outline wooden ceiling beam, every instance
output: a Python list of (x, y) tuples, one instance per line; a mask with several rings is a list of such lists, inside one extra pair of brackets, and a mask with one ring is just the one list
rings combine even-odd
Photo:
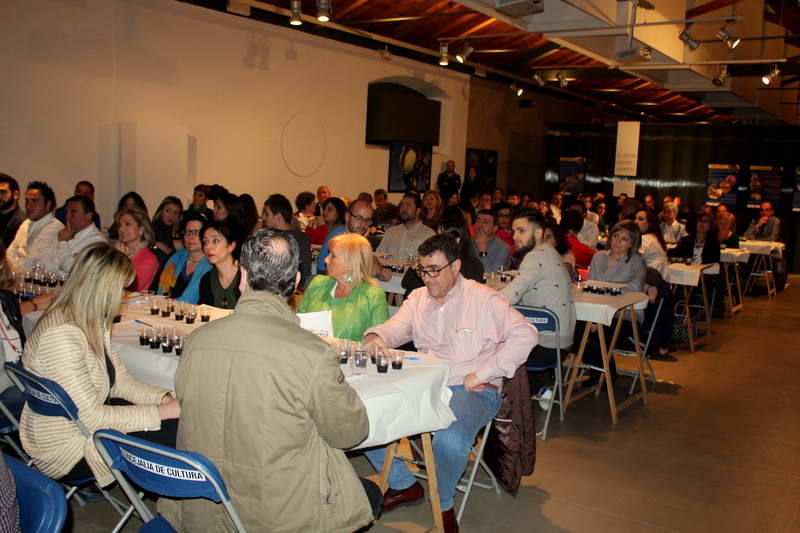
[(739, 3), (742, 0), (713, 0), (691, 9), (687, 9), (685, 17), (687, 19), (693, 19), (714, 11)]
[(344, 18), (348, 14), (357, 9), (368, 2), (370, 0), (354, 0), (346, 7), (336, 14), (336, 18)]

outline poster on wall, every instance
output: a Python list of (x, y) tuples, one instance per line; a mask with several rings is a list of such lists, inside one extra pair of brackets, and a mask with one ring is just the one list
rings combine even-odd
[(795, 173), (793, 193), (793, 200), (792, 211), (796, 212), (800, 211), (800, 167), (797, 167)]
[(411, 190), (422, 192), (427, 191), (431, 185), (432, 148), (431, 144), (402, 142), (395, 141), (390, 144), (388, 192), (404, 192)]
[(738, 175), (740, 168), (738, 164), (709, 164), (707, 175), (706, 204), (713, 206), (724, 205), (731, 211), (735, 211), (737, 196), (737, 186)]
[(775, 210), (777, 210), (780, 197), (780, 190), (783, 171), (783, 167), (763, 166), (750, 166), (750, 174), (748, 190), (747, 203), (747, 208), (759, 208), (761, 203), (765, 201), (771, 202)]
[(559, 160), (559, 191), (564, 195), (575, 195), (584, 192), (585, 178), (587, 170), (587, 161), (585, 157), (561, 157)]
[(467, 148), (465, 160), (466, 161), (462, 191), (462, 197), (466, 198), (474, 194), (479, 194), (483, 192), (492, 192), (496, 186), (496, 180), (498, 160), (498, 152), (493, 150), (484, 150)]

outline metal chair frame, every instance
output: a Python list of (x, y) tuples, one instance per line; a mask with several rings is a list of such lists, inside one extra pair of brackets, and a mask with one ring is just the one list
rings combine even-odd
[[(642, 357), (649, 370), (649, 376), (645, 376), (648, 380), (655, 384), (657, 381), (656, 375), (648, 354), (652, 339), (664, 302), (663, 296), (659, 301), (655, 316), (648, 332), (644, 347), (640, 347), (642, 350)], [(618, 368), (618, 373), (634, 377), (627, 395), (631, 395), (639, 378), (639, 370), (637, 366), (635, 371)], [(630, 350), (615, 349), (613, 353), (627, 357), (638, 357), (636, 351)], [(634, 339), (629, 338), (632, 343)]]

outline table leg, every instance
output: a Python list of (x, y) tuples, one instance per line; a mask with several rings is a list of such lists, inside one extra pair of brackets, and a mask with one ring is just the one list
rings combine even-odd
[(742, 288), (741, 284), (740, 267), (738, 262), (734, 264), (734, 272), (736, 283), (737, 292), (738, 298), (738, 302), (737, 306), (739, 311), (743, 310), (744, 304)]
[(578, 351), (573, 361), (568, 384), (567, 392), (563, 407), (563, 411), (566, 412), (572, 399), (572, 395), (578, 372), (579, 366), (581, 364), (590, 331), (593, 323), (587, 322)]
[(388, 487), (388, 481), (392, 463), (397, 451), (399, 441), (396, 441), (389, 444), (386, 448), (386, 452), (382, 469), (380, 475), (379, 482), (379, 486), (381, 493), (385, 493)]
[(691, 287), (684, 285), (683, 290), (685, 302), (686, 320), (687, 331), (689, 342), (690, 352), (695, 352), (695, 339), (692, 326), (691, 310), (690, 307)]
[(422, 440), (430, 500), (434, 526), (433, 531), (441, 533), (444, 531), (442, 512), (439, 495), (435, 461), (430, 433), (423, 433), (421, 436)]
[[(608, 398), (612, 421), (613, 425), (617, 423), (617, 413), (614, 389), (610, 371), (610, 357), (613, 357), (613, 353), (607, 350), (603, 325), (598, 325), (598, 336), (603, 364), (603, 373), (598, 382), (595, 392), (596, 397), (601, 390), (604, 380), (606, 381)], [(620, 317), (612, 337), (611, 347), (615, 346), (622, 323), (622, 318)]]
[(755, 284), (755, 280), (763, 269), (765, 262), (763, 254), (757, 254), (753, 263), (753, 267), (748, 276), (744, 290), (744, 294), (746, 294), (752, 290)]
[(707, 290), (705, 282), (705, 277), (701, 271), (700, 275), (699, 280), (701, 291), (703, 307), (703, 310), (705, 314), (705, 321), (704, 319), (705, 327), (705, 336), (710, 336), (712, 332), (712, 319), (710, 307), (707, 294)]

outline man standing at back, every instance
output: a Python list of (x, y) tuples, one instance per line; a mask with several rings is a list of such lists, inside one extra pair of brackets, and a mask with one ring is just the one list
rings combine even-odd
[(25, 196), (25, 211), (27, 218), (21, 225), (11, 245), (7, 251), (7, 259), (14, 269), (31, 269), (37, 263), (43, 260), (57, 246), (58, 234), (65, 226), (55, 218), (53, 212), (56, 202), (55, 195), (50, 186), (43, 182), (35, 181), (29, 184)]
[(402, 259), (411, 255), (416, 255), (417, 248), (426, 239), (434, 234), (433, 230), (424, 224), (420, 219), (422, 204), (420, 197), (413, 193), (405, 193), (399, 205), (399, 217), (401, 224), (387, 229), (381, 242), (377, 248), (378, 252), (391, 254), (396, 259)]
[[(368, 436), (369, 425), (365, 407), (355, 391), (345, 381), (331, 347), (317, 336), (299, 327), (299, 320), (286, 302), (300, 280), (297, 242), (274, 231), (262, 230), (245, 240), (241, 255), (241, 296), (233, 314), (197, 329), (189, 338), (175, 377), (176, 393), (182, 407), (176, 447), (196, 451), (210, 459), (219, 469), (242, 521), (249, 532), (354, 531), (370, 523), (380, 510), (382, 499), (375, 483), (359, 479), (342, 450), (357, 445)], [(202, 499), (176, 501), (159, 499), (159, 511), (183, 531), (230, 531), (231, 525), (222, 506)]]
[(12, 177), (4, 173), (0, 173), (0, 230), (2, 237), (2, 242), (6, 248), (10, 246), (13, 241), (20, 226), (25, 219), (25, 212), (19, 206), (19, 186), (16, 180)]
[(446, 202), (453, 193), (459, 193), (462, 183), (461, 178), (455, 171), (455, 161), (449, 159), (446, 163), (446, 169), (444, 172), (440, 173), (437, 179), (437, 187), (444, 202)]

